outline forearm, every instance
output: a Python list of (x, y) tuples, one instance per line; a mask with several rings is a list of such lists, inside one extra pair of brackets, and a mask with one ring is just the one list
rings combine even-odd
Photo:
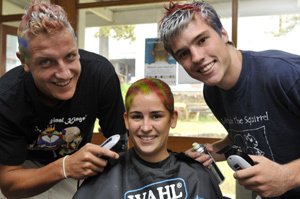
[(223, 148), (227, 145), (232, 143), (232, 142), (228, 136), (228, 134), (226, 137), (221, 140), (216, 142), (212, 144), (213, 146), (213, 152), (211, 152), (212, 155), (215, 161), (223, 161), (227, 159), (225, 157), (222, 153), (221, 155), (216, 153), (218, 151)]
[(285, 165), (284, 164), (284, 168), (288, 171), (286, 171), (287, 175), (286, 177), (287, 179), (286, 181), (288, 190), (298, 187), (300, 187), (300, 159), (298, 159), (296, 160), (291, 162)]
[(5, 166), (0, 166), (1, 170), (1, 189), (4, 195), (9, 198), (19, 198), (30, 197), (41, 193), (49, 189), (64, 178), (62, 166), (62, 158), (56, 161), (45, 166), (40, 168), (28, 169), (24, 169), (20, 166), (15, 167)]

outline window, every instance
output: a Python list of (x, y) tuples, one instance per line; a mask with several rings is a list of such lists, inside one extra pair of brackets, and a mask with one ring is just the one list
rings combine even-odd
[(18, 50), (17, 36), (8, 34), (7, 36), (6, 47), (6, 72), (15, 67), (21, 64), (19, 60), (16, 55), (16, 53)]
[(26, 0), (2, 0), (2, 14), (5, 15), (6, 15), (23, 14), (24, 10), (24, 6), (25, 8), (30, 2)]
[(299, 45), (294, 44), (300, 44), (299, 32), (300, 30), (300, 15), (297, 13), (285, 13), (287, 14), (273, 15), (264, 15), (259, 16), (243, 17), (239, 18), (239, 36), (238, 45), (240, 49), (247, 50), (261, 51), (263, 50), (274, 49), (281, 50), (300, 55), (300, 49)]
[[(145, 71), (145, 62), (146, 40), (158, 38), (158, 23), (163, 15), (163, 3), (140, 6), (130, 6), (110, 7), (85, 10), (85, 30), (84, 34), (85, 41), (83, 46), (86, 50), (105, 55), (113, 64), (125, 85), (146, 76)], [(224, 128), (215, 118), (205, 103), (202, 92), (203, 84), (191, 78), (186, 74), (187, 81), (182, 81), (178, 79), (185, 72), (180, 65), (175, 68), (177, 82), (174, 84), (170, 85), (174, 94), (175, 102), (175, 106), (179, 113), (179, 120), (176, 128), (171, 130), (170, 135), (175, 136), (206, 137), (222, 138), (227, 134)], [(135, 40), (114, 38), (115, 33), (112, 28), (119, 26), (134, 26), (134, 32)], [(230, 33), (231, 27), (231, 1), (228, 2), (216, 4), (217, 8), (222, 9), (222, 20), (223, 24)], [(107, 37), (99, 36), (99, 32), (100, 28), (108, 30), (110, 28), (111, 34)]]
[[(294, 53), (299, 53), (298, 45), (291, 45), (291, 42), (296, 43), (298, 42), (297, 32), (299, 29), (297, 14), (291, 13), (287, 10), (283, 9), (280, 11), (269, 4), (279, 4), (279, 1), (264, 1), (260, 2), (240, 1), (239, 9), (238, 30), (238, 37), (237, 48), (244, 50), (252, 50), (279, 49)], [(171, 131), (171, 135), (176, 136), (209, 137), (215, 137), (222, 138), (227, 134), (225, 130), (212, 114), (207, 108), (203, 100), (202, 89), (203, 85), (201, 84), (178, 84), (171, 86), (175, 97), (176, 106), (179, 112), (180, 120), (176, 128)], [(145, 55), (145, 40), (148, 38), (155, 38), (158, 36), (157, 31), (157, 23), (161, 17), (150, 17), (145, 10), (143, 15), (135, 13), (134, 15), (139, 17), (139, 23), (135, 21), (127, 24), (134, 24), (135, 28), (136, 41), (131, 43), (128, 41), (118, 41), (110, 37), (109, 42), (108, 57), (111, 61), (126, 58), (125, 60), (134, 59), (133, 71), (131, 69), (131, 78), (127, 77), (126, 84), (133, 76), (137, 79), (144, 77)], [(235, 181), (232, 176), (233, 172), (228, 166), (226, 162), (220, 162), (219, 166), (226, 177), (226, 181), (221, 186), (222, 192), (226, 195), (232, 198), (243, 198), (243, 196), (235, 195)], [(217, 3), (213, 5), (221, 17), (223, 25), (231, 37), (231, 2)], [(92, 26), (86, 29), (86, 36), (93, 28), (96, 33), (99, 26)], [(295, 7), (295, 1), (285, 2), (285, 7)], [(151, 14), (153, 15), (157, 14), (161, 16), (161, 11), (157, 10)], [(117, 71), (126, 77), (126, 73), (123, 73), (117, 66)], [(154, 18), (156, 21), (149, 21), (149, 18)], [(98, 45), (94, 52), (99, 52)], [(275, 6), (284, 8), (282, 4)], [(103, 23), (103, 27), (109, 24)], [(95, 41), (92, 43), (95, 48)], [(87, 44), (85, 47), (90, 48)], [(268, 10), (272, 10), (271, 14)]]
[[(124, 25), (129, 25), (134, 26), (134, 31), (136, 39), (133, 41), (129, 39), (122, 39), (112, 38), (116, 35), (113, 29), (114, 26), (107, 25), (107, 23), (102, 22), (103, 26), (94, 26), (97, 24), (85, 28), (85, 40), (83, 48), (90, 51), (101, 54), (108, 58), (111, 61), (120, 77), (124, 82), (121, 87), (125, 90), (124, 95), (128, 86), (125, 86), (138, 79), (145, 77), (145, 61), (146, 41), (158, 37), (158, 27), (157, 23), (162, 17), (152, 17), (156, 19), (150, 23), (146, 23), (149, 17), (144, 20), (139, 23), (124, 23)], [(205, 103), (203, 97), (202, 92), (203, 84), (191, 79), (189, 79), (193, 84), (176, 84), (171, 86), (175, 98), (176, 108), (179, 112), (179, 120), (176, 128), (171, 130), (170, 136), (210, 137), (221, 138), (227, 134), (223, 127), (215, 118)], [(226, 181), (222, 183), (221, 188), (224, 195), (234, 198), (235, 192), (235, 181), (233, 178), (233, 172), (229, 167), (226, 162), (217, 163), (226, 178)], [(223, 25), (228, 29), (230, 35), (231, 25), (231, 20), (230, 13), (227, 13), (227, 18), (222, 18)], [(101, 28), (111, 31), (111, 35), (107, 37), (99, 36), (99, 32)], [(148, 17), (147, 12), (151, 11), (139, 11)], [(95, 132), (97, 132), (99, 127), (96, 121)], [(117, 22), (119, 14), (116, 14), (115, 19)], [(144, 16), (140, 14), (135, 13), (135, 16)], [(161, 13), (161, 11), (156, 11), (156, 13)]]

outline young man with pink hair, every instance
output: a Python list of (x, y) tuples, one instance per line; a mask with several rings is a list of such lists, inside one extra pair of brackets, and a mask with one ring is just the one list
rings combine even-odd
[(120, 88), (120, 83), (114, 68), (108, 60), (99, 55), (78, 49), (76, 37), (63, 9), (56, 5), (51, 5), (49, 1), (34, 0), (25, 12), (18, 30), (19, 51), (17, 55), (22, 64), (3, 75), (0, 80), (0, 187), (3, 194), (8, 198), (20, 198), (31, 197), (35, 198), (68, 199), (72, 197), (76, 191), (78, 181), (102, 172), (107, 164), (107, 160), (97, 157), (100, 155), (118, 159), (118, 154), (90, 143), (93, 133), (96, 118), (98, 118), (104, 136), (108, 137), (115, 134), (121, 134), (126, 147), (126, 130), (123, 118), (124, 106)]
[[(166, 7), (165, 17), (161, 20), (160, 29), (161, 39), (166, 49), (183, 67), (191, 77), (204, 83), (204, 95), (206, 102), (216, 117), (228, 131), (228, 135), (220, 141), (212, 145), (207, 145), (207, 149), (212, 152), (215, 160), (225, 160), (224, 155), (219, 155), (215, 153), (229, 144), (235, 144), (242, 148), (245, 153), (250, 154), (256, 165), (250, 168), (235, 172), (234, 177), (246, 188), (263, 197), (286, 198), (300, 198), (300, 132), (300, 56), (276, 50), (258, 52), (237, 50), (232, 43), (217, 14), (213, 7), (204, 2), (175, 3), (171, 1), (169, 7)], [(212, 163), (208, 156), (199, 156), (195, 153), (188, 153), (192, 156), (206, 165)]]

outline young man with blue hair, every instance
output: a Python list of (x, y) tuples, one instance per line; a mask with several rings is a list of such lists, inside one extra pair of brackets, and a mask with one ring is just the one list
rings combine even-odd
[[(215, 153), (230, 143), (240, 146), (244, 152), (250, 154), (256, 165), (250, 168), (235, 172), (234, 177), (246, 188), (263, 197), (300, 198), (300, 132), (300, 56), (276, 50), (258, 52), (237, 50), (232, 43), (217, 14), (213, 7), (204, 2), (175, 3), (171, 1), (161, 22), (160, 27), (161, 39), (166, 49), (183, 67), (191, 77), (204, 83), (204, 95), (206, 102), (216, 117), (228, 131), (228, 135), (220, 141), (211, 145), (207, 144), (207, 149), (212, 152), (215, 160), (225, 160), (224, 156)], [(212, 163), (208, 156), (199, 156), (195, 153), (188, 153), (192, 156), (206, 165)]]

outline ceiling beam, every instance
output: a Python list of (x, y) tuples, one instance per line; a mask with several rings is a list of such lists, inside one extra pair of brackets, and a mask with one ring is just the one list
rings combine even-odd
[(77, 4), (77, 8), (80, 9), (89, 8), (100, 7), (117, 6), (130, 5), (147, 4), (155, 3), (170, 2), (169, 0), (119, 0), (115, 1), (107, 1), (103, 2), (87, 3), (81, 3)]
[(21, 21), (23, 14), (16, 14), (14, 15), (0, 15), (0, 22), (10, 22), (17, 21)]
[(112, 22), (113, 22), (113, 12), (106, 8), (90, 8), (89, 10), (94, 14), (102, 18), (107, 21)]

